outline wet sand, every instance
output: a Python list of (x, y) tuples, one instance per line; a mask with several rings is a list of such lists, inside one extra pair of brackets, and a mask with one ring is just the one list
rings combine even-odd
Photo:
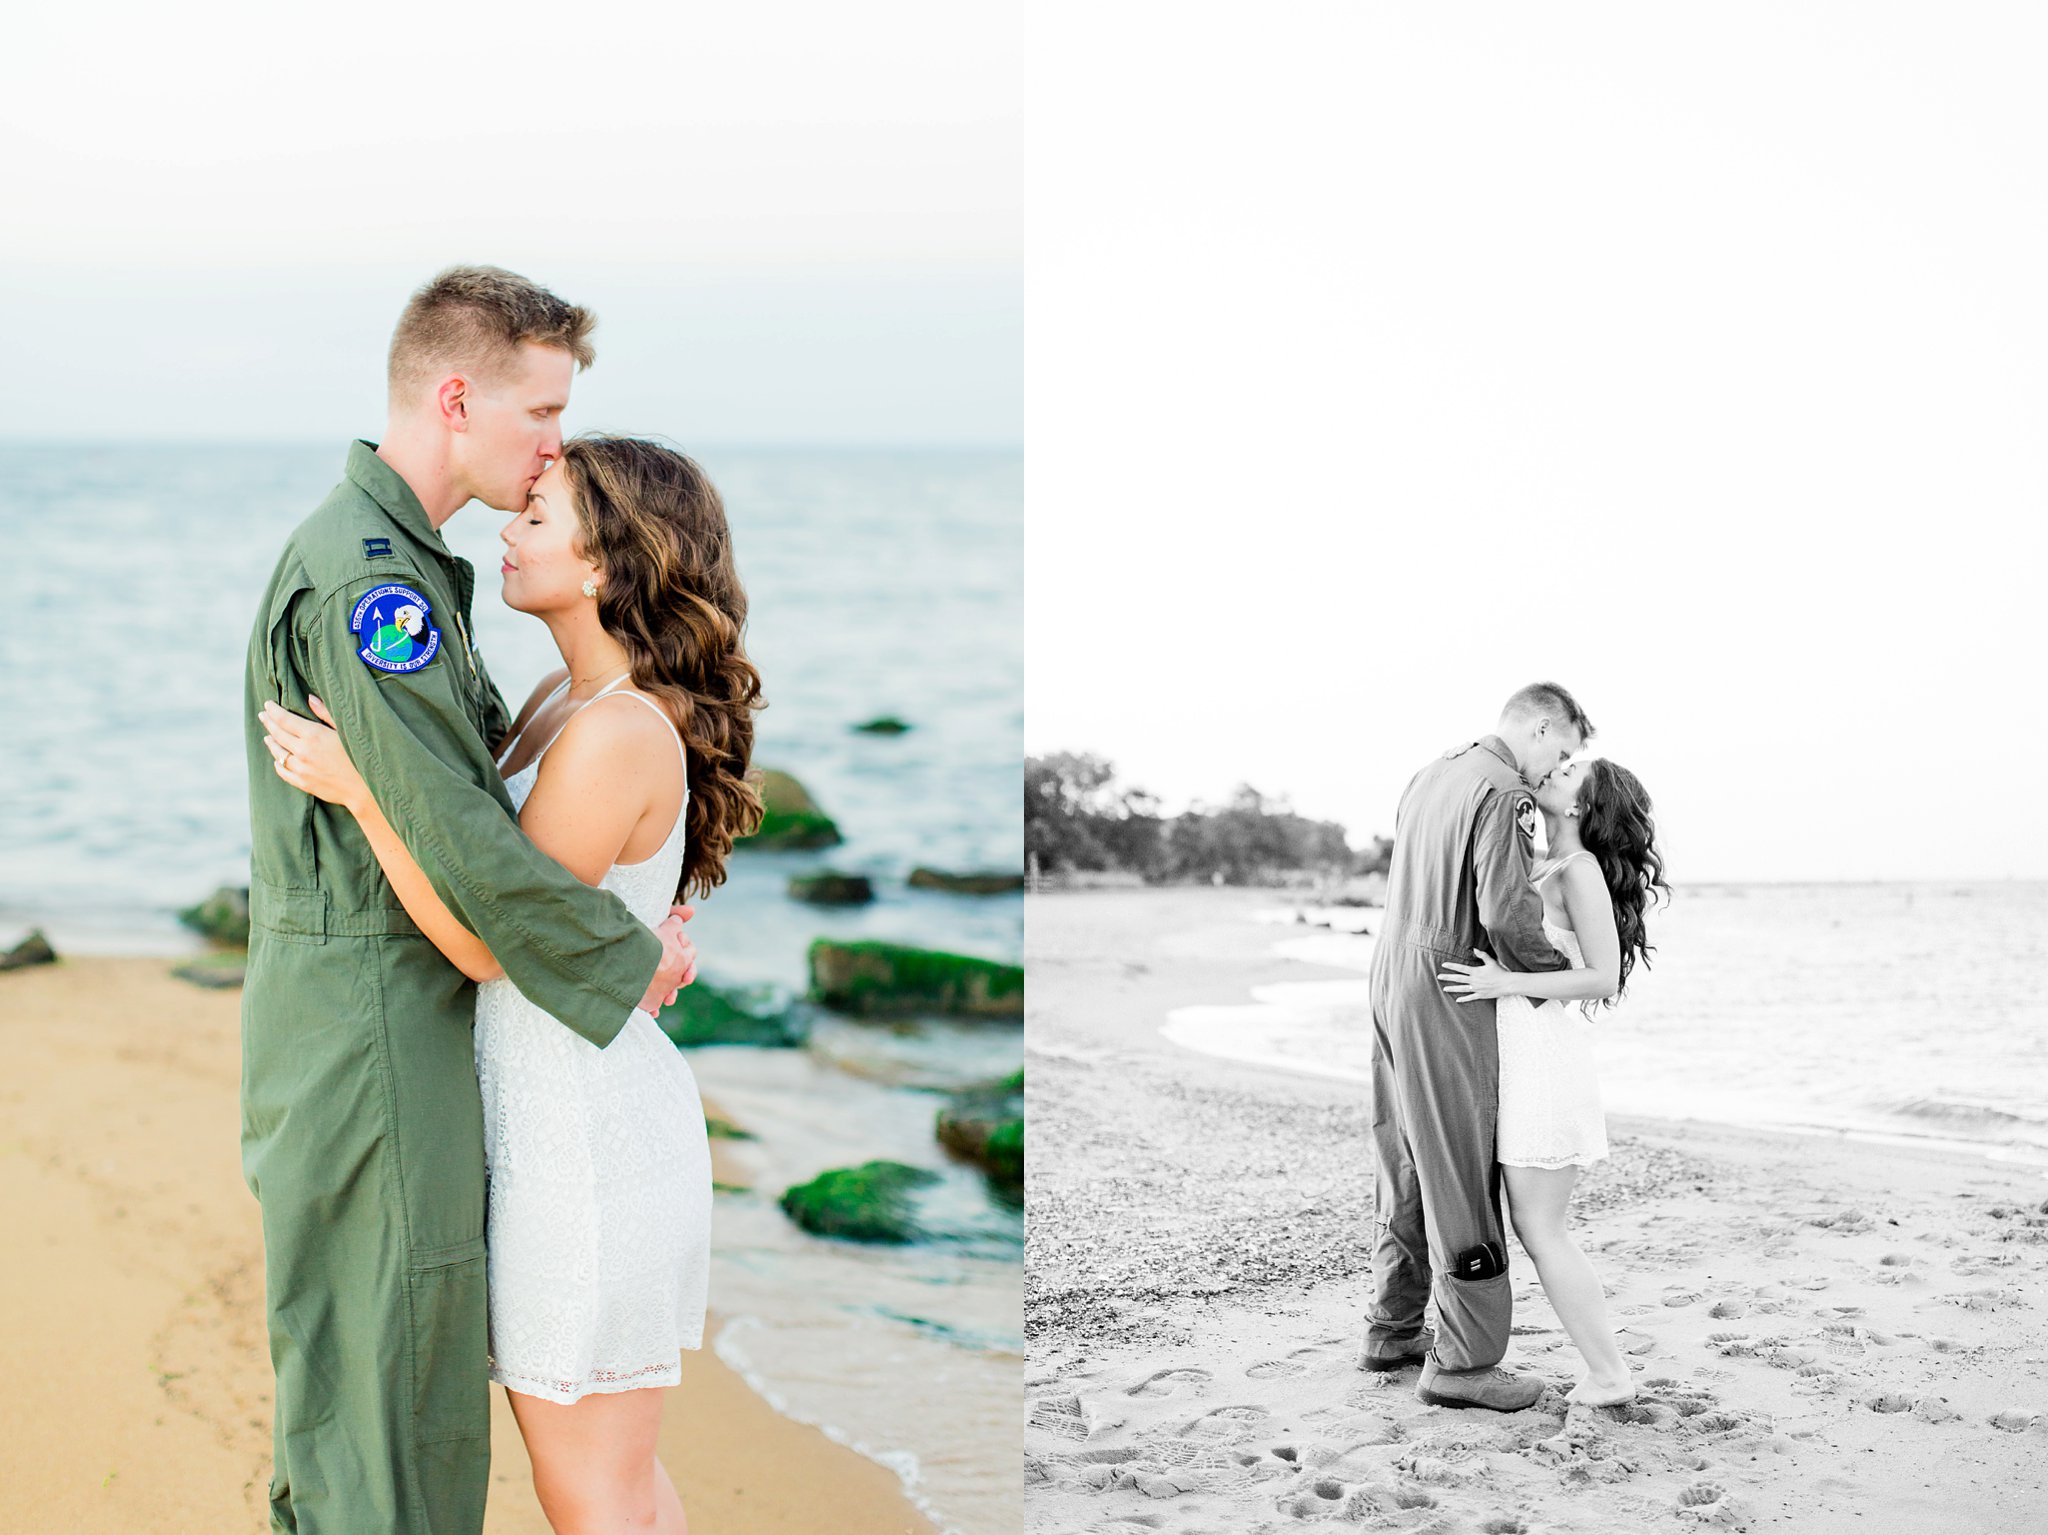
[[(267, 1529), (271, 1380), (262, 1317), (262, 1251), (257, 1208), (241, 1178), (238, 1140), (239, 992), (206, 992), (171, 978), (164, 959), (82, 959), (0, 977), (0, 1229), (10, 1234), (10, 1262), (0, 1265), (0, 1349), (0, 1535), (47, 1531), (213, 1535)], [(859, 1535), (930, 1535), (891, 1471), (776, 1413), (708, 1348), (684, 1356), (683, 1382), (668, 1398), (661, 1449), (698, 1535), (794, 1535), (826, 1527)], [(504, 1394), (494, 1388), (494, 1460), (488, 1535), (542, 1535), (546, 1530)]]
[(1519, 1246), (1512, 1247), (1517, 1326), (1506, 1364), (1550, 1383), (1535, 1408), (1504, 1415), (1423, 1406), (1412, 1394), (1416, 1370), (1376, 1375), (1354, 1366), (1369, 1283), (1370, 1111), (1364, 1088), (1186, 1051), (1158, 1033), (1172, 1008), (1241, 1002), (1256, 983), (1337, 978), (1338, 973), (1266, 953), (1278, 933), (1247, 919), (1270, 895), (1225, 889), (1033, 895), (1027, 909), (1029, 1117), (1026, 1528), (1047, 1535), (1111, 1528), (1241, 1532), (1288, 1529), (1301, 1520), (1439, 1532), (1630, 1532), (1695, 1524), (1825, 1533), (1892, 1526), (1942, 1534), (2030, 1527), (2048, 1481), (2047, 1188), (2038, 1169), (1927, 1149), (1737, 1129), (1692, 1120), (1611, 1120), (1614, 1156), (1587, 1175), (1575, 1203), (1575, 1232), (1600, 1272), (1641, 1395), (1630, 1410), (1566, 1408), (1578, 1364)]

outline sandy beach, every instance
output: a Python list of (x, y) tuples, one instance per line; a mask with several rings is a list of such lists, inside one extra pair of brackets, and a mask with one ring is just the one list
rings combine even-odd
[[(0, 1049), (10, 1066), (0, 1090), (0, 1229), (9, 1233), (11, 1262), (0, 1266), (0, 1375), (10, 1383), (0, 1410), (0, 1532), (156, 1532), (197, 1535), (267, 1530), (271, 1380), (262, 1319), (262, 1252), (257, 1208), (241, 1178), (238, 1142), (239, 992), (201, 990), (170, 977), (166, 959), (83, 959), (0, 976)], [(773, 1410), (708, 1348), (685, 1356), (683, 1383), (669, 1397), (661, 1449), (698, 1534), (795, 1535), (824, 1527), (865, 1535), (929, 1535), (932, 1526), (905, 1497), (894, 1473)], [(488, 1535), (545, 1535), (522, 1448), (502, 1392), (494, 1389), (494, 1451)]]
[(2048, 1336), (2043, 1331), (2048, 1185), (2038, 1168), (1962, 1153), (1672, 1120), (1611, 1119), (1614, 1155), (1587, 1175), (1575, 1200), (1576, 1234), (1600, 1271), (1641, 1395), (1621, 1411), (1565, 1406), (1578, 1361), (1515, 1246), (1516, 1333), (1506, 1363), (1554, 1383), (1533, 1409), (1505, 1415), (1422, 1406), (1412, 1394), (1416, 1370), (1374, 1375), (1354, 1366), (1369, 1281), (1369, 1096), (1360, 1086), (1195, 1053), (1160, 1036), (1172, 1008), (1241, 1002), (1253, 985), (1334, 978), (1334, 971), (1268, 953), (1276, 933), (1249, 920), (1271, 895), (1224, 889), (1033, 895), (1027, 909), (1028, 1017), (1027, 1528), (1045, 1535), (1111, 1529), (1262, 1532), (1310, 1520), (1437, 1532), (1617, 1532), (1710, 1525), (1817, 1533), (1886, 1527), (1944, 1534), (2034, 1527), (2048, 1474)]

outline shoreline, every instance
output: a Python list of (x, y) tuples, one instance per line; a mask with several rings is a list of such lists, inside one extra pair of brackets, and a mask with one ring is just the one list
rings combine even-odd
[[(206, 991), (171, 977), (169, 958), (88, 956), (0, 976), (0, 1038), (13, 1070), (0, 1092), (9, 1132), (0, 1147), (0, 1226), (15, 1236), (17, 1261), (0, 1272), (0, 1304), (18, 1322), (0, 1335), (0, 1364), (19, 1387), (0, 1415), (14, 1470), (0, 1530), (266, 1530), (271, 1381), (262, 1313), (262, 1250), (258, 1209), (241, 1178), (238, 1132), (239, 991)], [(683, 1382), (666, 1401), (661, 1449), (698, 1531), (800, 1532), (815, 1528), (818, 1508), (832, 1508), (836, 1527), (866, 1535), (936, 1535), (894, 1468), (866, 1458), (817, 1428), (782, 1415), (719, 1352), (729, 1315), (712, 1312), (703, 1349), (683, 1353)], [(542, 1535), (546, 1530), (504, 1392), (493, 1387), (490, 1535)], [(727, 1143), (712, 1141), (715, 1176), (728, 1177)]]
[(1365, 1099), (1356, 1084), (1192, 1051), (1160, 1032), (1170, 1012), (1242, 1001), (1250, 990), (1333, 975), (1269, 953), (1272, 931), (1248, 920), (1268, 891), (1071, 892), (1029, 906), (1028, 1112), (1034, 1127), (1028, 1214), (1027, 1528), (1053, 1532), (1142, 1517), (1162, 1528), (1283, 1528), (1297, 1517), (1353, 1521), (1371, 1527), (1614, 1532), (1697, 1523), (1831, 1533), (1888, 1521), (1943, 1534), (2023, 1525), (2040, 1503), (2048, 1425), (2048, 1360), (2038, 1345), (2048, 1210), (2037, 1168), (1944, 1148), (1877, 1144), (1699, 1120), (1610, 1115), (1612, 1156), (1585, 1175), (1573, 1199), (1573, 1231), (1600, 1274), (1642, 1395), (1627, 1413), (1565, 1406), (1578, 1363), (1518, 1244), (1510, 1244), (1517, 1324), (1505, 1364), (1547, 1381), (1537, 1407), (1505, 1416), (1422, 1406), (1412, 1395), (1415, 1371), (1371, 1375), (1353, 1363), (1370, 1289), (1371, 1158)]

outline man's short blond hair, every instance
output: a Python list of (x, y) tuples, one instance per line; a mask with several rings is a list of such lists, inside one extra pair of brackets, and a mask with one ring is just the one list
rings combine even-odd
[(388, 357), (388, 387), (392, 400), (409, 399), (432, 382), (454, 371), (487, 380), (508, 370), (522, 342), (554, 347), (571, 353), (579, 369), (590, 367), (595, 355), (589, 338), (596, 318), (588, 309), (570, 304), (525, 278), (495, 266), (458, 266), (445, 269), (412, 295), (393, 334)]

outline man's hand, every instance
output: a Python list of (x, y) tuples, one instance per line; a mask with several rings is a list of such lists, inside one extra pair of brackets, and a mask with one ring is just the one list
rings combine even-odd
[(663, 958), (640, 1005), (648, 1013), (658, 1015), (663, 1007), (673, 1004), (681, 989), (694, 981), (696, 972), (696, 953), (693, 942), (684, 935), (684, 925), (694, 913), (694, 909), (686, 905), (674, 905), (670, 914), (655, 930), (663, 945)]

